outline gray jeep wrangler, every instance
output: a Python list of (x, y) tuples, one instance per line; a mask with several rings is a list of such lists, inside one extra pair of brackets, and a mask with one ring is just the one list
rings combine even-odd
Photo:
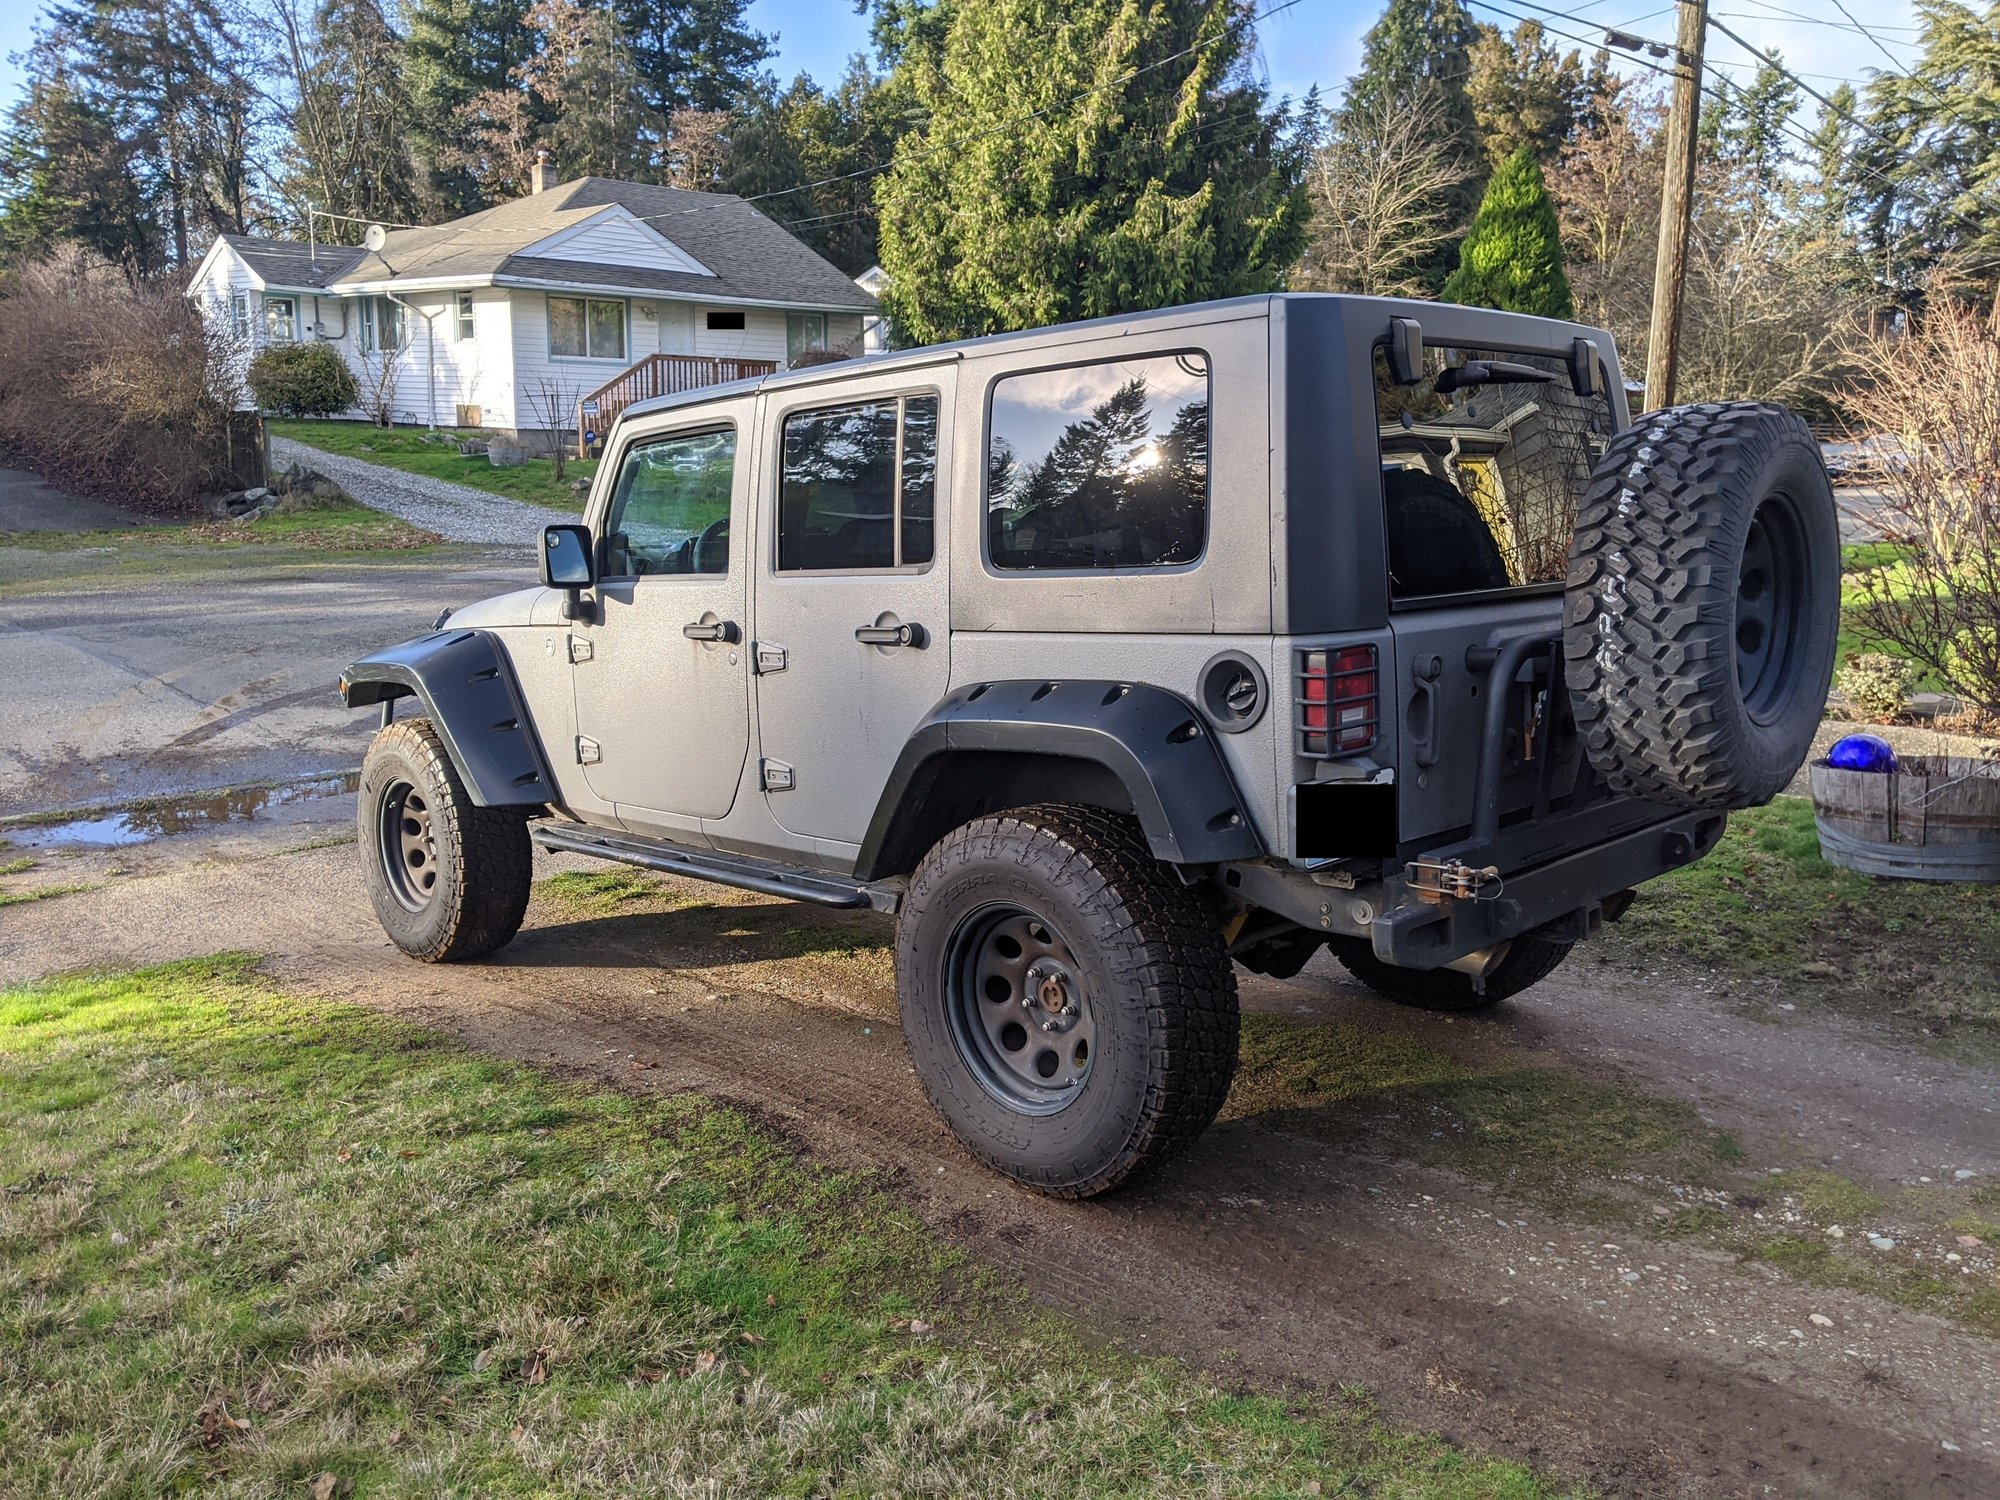
[(1839, 568), (1835, 507), (1816, 443), (1799, 419), (1773, 406), (1716, 403), (1629, 417), (1612, 339), (1589, 327), (1457, 306), (1283, 294), (1178, 308), (796, 371), (636, 405), (610, 432), (584, 523), (543, 533), (542, 584), (458, 610), (435, 632), (355, 661), (341, 682), (348, 705), (381, 705), (358, 793), (363, 873), (384, 929), (411, 956), (437, 962), (486, 955), (516, 934), (529, 898), (532, 843), (823, 905), (893, 912), (902, 1027), (921, 1083), (965, 1146), (1000, 1172), (1051, 1194), (1094, 1195), (1188, 1144), (1217, 1114), (1234, 1071), (1239, 1021), (1233, 967), (1291, 977), (1322, 947), (1387, 1000), (1459, 1012), (1489, 1006), (1542, 979), (1649, 879), (1711, 850), (1730, 810), (1769, 800), (1803, 762), (1833, 666)]

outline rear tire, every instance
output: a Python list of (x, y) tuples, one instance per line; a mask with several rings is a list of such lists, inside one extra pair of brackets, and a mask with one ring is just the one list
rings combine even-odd
[(898, 919), (896, 973), (904, 1034), (917, 1074), (934, 1106), (973, 1156), (1016, 1181), (1052, 1195), (1081, 1198), (1104, 1192), (1189, 1145), (1218, 1113), (1234, 1072), (1238, 1035), (1236, 984), (1213, 914), (1153, 856), (1132, 820), (1083, 807), (1041, 806), (986, 817), (956, 829), (931, 849), (914, 873)]
[(1466, 973), (1446, 969), (1418, 970), (1388, 964), (1379, 959), (1366, 939), (1338, 937), (1331, 940), (1328, 947), (1351, 975), (1381, 997), (1406, 1006), (1447, 1013), (1471, 1013), (1487, 1009), (1541, 981), (1566, 958), (1573, 944), (1530, 933), (1512, 940), (1507, 953), (1481, 983)]
[(520, 928), (529, 901), (533, 853), (523, 808), (480, 808), (471, 800), (432, 722), (420, 717), (394, 722), (376, 734), (365, 759), (357, 792), (358, 835), (368, 893), (384, 932), (406, 953), (425, 962), (451, 962), (481, 957), (507, 943)]
[(1834, 664), (1840, 583), (1837, 512), (1817, 444), (1803, 421), (1780, 407), (1751, 403), (1714, 403), (1650, 412), (1615, 439), (1593, 475), (1578, 514), (1568, 573), (1564, 644), (1571, 708), (1591, 762), (1614, 791), (1673, 807), (1730, 810), (1766, 803), (1787, 785), (1803, 763), (1820, 722)]

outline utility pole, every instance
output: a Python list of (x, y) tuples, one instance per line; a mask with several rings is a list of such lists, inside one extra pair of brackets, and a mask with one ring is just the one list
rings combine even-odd
[(1679, 0), (1674, 81), (1666, 133), (1666, 151), (1646, 377), (1646, 403), (1649, 410), (1672, 405), (1675, 396), (1682, 297), (1691, 220), (1693, 180), (1696, 166), (1707, 0)]

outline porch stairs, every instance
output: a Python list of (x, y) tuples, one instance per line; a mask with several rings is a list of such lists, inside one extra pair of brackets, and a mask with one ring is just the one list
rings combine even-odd
[(680, 393), (775, 373), (779, 367), (774, 361), (656, 352), (580, 399), (577, 408), (577, 457), (590, 457), (590, 448), (603, 439), (620, 413), (635, 403), (664, 395)]

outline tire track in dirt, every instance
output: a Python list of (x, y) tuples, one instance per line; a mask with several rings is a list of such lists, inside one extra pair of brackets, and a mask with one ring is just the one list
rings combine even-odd
[[(1188, 1358), (1226, 1383), (1307, 1388), (1365, 1382), (1391, 1416), (1630, 1495), (1871, 1494), (1971, 1497), (2000, 1493), (1995, 1345), (1865, 1296), (1812, 1290), (1707, 1251), (1637, 1241), (1608, 1253), (1603, 1232), (1514, 1207), (1446, 1174), (1298, 1139), (1243, 1122), (1213, 1130), (1189, 1157), (1141, 1187), (1093, 1204), (1054, 1203), (1019, 1190), (969, 1163), (929, 1113), (878, 998), (836, 994), (813, 1006), (738, 988), (744, 971), (685, 964), (669, 918), (568, 919), (538, 903), (527, 932), (495, 962), (449, 969), (417, 967), (390, 950), (367, 912), (347, 849), (200, 867), (9, 912), (0, 937), (0, 978), (81, 961), (146, 961), (233, 946), (266, 951), (284, 981), (432, 1025), (482, 1049), (623, 1087), (694, 1089), (741, 1105), (835, 1164), (891, 1170), (916, 1209), (955, 1241), (1131, 1348)], [(1245, 985), (1253, 1004), (1339, 1003), (1324, 981), (1298, 989), (1256, 980)], [(1792, 1340), (1814, 1311), (1834, 1318), (1835, 1331)]]

